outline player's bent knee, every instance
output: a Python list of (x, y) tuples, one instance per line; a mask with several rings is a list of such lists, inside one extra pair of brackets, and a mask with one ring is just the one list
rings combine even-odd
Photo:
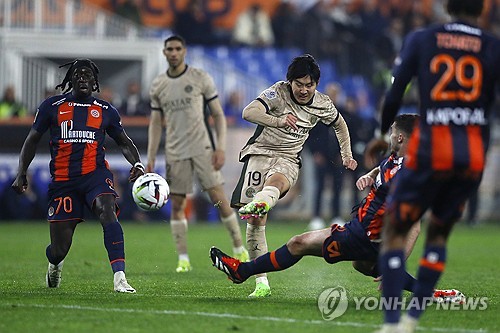
[(286, 244), (291, 254), (295, 256), (303, 255), (306, 252), (307, 248), (307, 243), (304, 236), (302, 235), (296, 235), (291, 238)]

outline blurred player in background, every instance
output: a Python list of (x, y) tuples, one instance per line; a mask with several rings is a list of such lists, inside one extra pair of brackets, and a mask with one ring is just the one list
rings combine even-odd
[(50, 129), (50, 149), (51, 153), (50, 170), (52, 177), (48, 192), (48, 220), (50, 224), (51, 244), (45, 249), (49, 264), (46, 279), (47, 286), (51, 288), (59, 287), (64, 259), (69, 251), (76, 226), (84, 219), (84, 206), (88, 207), (100, 221), (104, 234), (104, 242), (114, 275), (114, 291), (135, 294), (135, 289), (130, 286), (125, 277), (125, 260), (123, 231), (117, 217), (118, 207), (116, 203), (117, 194), (113, 186), (113, 175), (109, 169), (104, 153), (104, 143), (106, 133), (117, 143), (128, 162), (132, 164), (129, 181), (132, 182), (145, 172), (137, 148), (123, 129), (118, 111), (109, 102), (93, 97), (92, 92), (99, 91), (98, 68), (90, 59), (78, 59), (60, 67), (70, 66), (63, 80), (56, 88), (62, 89), (63, 94), (47, 98), (38, 108), (34, 123), (21, 149), (18, 171), (12, 187), (17, 193), (24, 193), (28, 187), (27, 172), (29, 166), (35, 156), (37, 145), (45, 132)]
[[(320, 122), (333, 127), (340, 145), (340, 151), (343, 166), (354, 171), (358, 164), (352, 157), (349, 133), (346, 123), (328, 96), (316, 91), (320, 76), (320, 69), (314, 58), (307, 54), (294, 58), (288, 68), (286, 80), (278, 82), (261, 93), (259, 97), (244, 108), (242, 118), (258, 125), (254, 135), (250, 139), (240, 153), (240, 161), (244, 163), (239, 181), (233, 193), (231, 203), (232, 207), (241, 207), (238, 212), (242, 218), (247, 220), (247, 246), (251, 259), (255, 259), (268, 252), (265, 231), (268, 211), (283, 197), (296, 182), (301, 164), (300, 155), (310, 130)], [(256, 279), (256, 287), (249, 297), (263, 297), (270, 296), (271, 292), (266, 274), (259, 274)]]
[[(187, 194), (193, 191), (193, 176), (196, 175), (204, 191), (207, 191), (211, 201), (220, 211), (220, 219), (229, 232), (233, 242), (233, 254), (243, 261), (248, 260), (248, 253), (243, 245), (240, 226), (237, 216), (231, 207), (223, 189), (223, 178), (220, 171), (225, 161), (226, 133), (226, 122), (213, 79), (203, 70), (189, 66), (184, 62), (187, 50), (185, 40), (177, 34), (165, 39), (163, 52), (169, 65), (168, 70), (155, 78), (150, 89), (151, 106), (152, 110), (148, 132), (148, 158), (147, 171), (153, 171), (164, 124), (166, 125), (166, 137), (165, 150), (167, 165), (166, 178), (170, 186), (170, 198), (172, 205), (170, 224), (178, 255), (177, 272), (187, 272), (192, 269), (187, 250), (187, 221), (185, 213)], [(213, 118), (217, 137), (216, 144), (208, 127), (207, 105)]]
[(455, 21), (411, 33), (405, 40), (394, 70), (394, 82), (386, 97), (382, 110), (381, 132), (386, 133), (398, 111), (407, 84), (416, 76), (418, 80), (421, 119), (410, 140), (404, 167), (400, 173), (388, 201), (387, 221), (384, 225), (383, 244), (379, 261), (379, 271), (383, 275), (382, 288), (386, 304), (400, 304), (406, 274), (404, 248), (408, 232), (427, 210), (431, 211), (424, 252), (420, 261), (416, 285), (407, 314), (400, 320), (400, 305), (385, 308), (385, 323), (379, 332), (414, 332), (420, 317), (445, 267), (447, 240), (454, 224), (461, 217), (466, 200), (476, 191), (482, 178), (489, 141), (490, 108), (495, 98), (495, 86), (500, 77), (500, 41), (476, 26), (483, 7), (483, 0), (447, 0), (447, 10)]
[[(357, 189), (361, 191), (370, 186), (370, 193), (352, 210), (356, 212), (352, 220), (344, 225), (332, 224), (331, 228), (314, 231), (295, 236), (279, 249), (265, 254), (252, 261), (245, 263), (230, 257), (214, 246), (209, 253), (214, 266), (223, 272), (235, 283), (242, 283), (251, 276), (259, 273), (283, 270), (295, 265), (304, 256), (312, 256), (323, 257), (328, 263), (332, 264), (344, 261), (353, 261), (353, 267), (365, 275), (378, 278), (377, 260), (379, 252), (380, 236), (385, 208), (385, 201), (391, 185), (402, 165), (404, 156), (407, 150), (409, 138), (419, 116), (412, 114), (405, 114), (397, 117), (391, 128), (390, 144), (391, 150), (391, 155), (383, 160), (380, 165), (358, 179), (356, 183)], [(406, 257), (410, 255), (419, 233), (420, 224), (415, 224), (408, 239), (406, 249)], [(413, 291), (416, 279), (406, 272), (404, 286), (405, 290)], [(457, 290), (437, 290), (435, 294), (436, 301), (444, 300), (445, 296), (454, 293), (460, 295)]]

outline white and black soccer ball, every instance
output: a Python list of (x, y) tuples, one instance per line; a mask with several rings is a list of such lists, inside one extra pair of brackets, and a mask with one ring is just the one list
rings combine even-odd
[(170, 190), (168, 183), (164, 178), (156, 173), (146, 173), (138, 178), (134, 183), (132, 189), (132, 197), (139, 208), (146, 211), (153, 211), (158, 210), (166, 204), (169, 198)]

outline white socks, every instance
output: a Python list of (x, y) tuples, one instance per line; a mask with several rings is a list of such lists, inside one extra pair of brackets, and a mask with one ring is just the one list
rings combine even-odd
[(253, 201), (262, 201), (266, 202), (269, 206), (271, 209), (275, 206), (278, 201), (280, 196), (280, 192), (279, 189), (273, 186), (264, 186), (264, 187), (260, 192), (256, 193), (253, 199)]
[(238, 248), (242, 247), (242, 241), (240, 225), (239, 226), (238, 219), (235, 212), (232, 213), (232, 214), (226, 217), (224, 217), (220, 216), (220, 219), (223, 224), (228, 231), (231, 237), (233, 244), (233, 248)]
[(188, 224), (186, 219), (180, 220), (170, 220), (172, 234), (178, 255), (179, 255), (179, 260), (181, 255), (187, 255), (187, 234)]
[[(265, 233), (265, 226), (258, 226), (247, 223), (246, 234), (247, 248), (249, 255), (250, 260), (256, 259), (258, 257), (268, 252), (267, 243)], [(263, 277), (267, 276), (265, 273), (256, 275), (258, 277)]]

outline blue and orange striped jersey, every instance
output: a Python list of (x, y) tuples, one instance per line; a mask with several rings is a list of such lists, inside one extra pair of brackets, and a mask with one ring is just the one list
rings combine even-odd
[(113, 138), (120, 134), (123, 130), (119, 114), (115, 107), (103, 100), (90, 96), (84, 99), (76, 99), (71, 92), (63, 95), (52, 96), (40, 104), (32, 127), (41, 134), (50, 129), (50, 150), (51, 154), (50, 171), (54, 181), (67, 181), (94, 171), (98, 168), (108, 167), (105, 157), (104, 141), (106, 133)]
[(406, 38), (394, 69), (394, 82), (385, 99), (382, 116), (382, 132), (385, 133), (390, 127), (399, 108), (406, 87), (413, 77), (417, 77), (420, 100), (419, 112), (421, 116), (418, 126), (410, 139), (408, 153), (405, 162), (407, 167), (414, 170), (423, 168), (437, 171), (466, 170), (476, 173), (483, 172), (489, 142), (491, 117), (490, 110), (495, 98), (495, 89), (500, 77), (500, 40), (476, 27), (460, 21), (450, 23), (438, 25), (413, 32)]
[(380, 241), (381, 232), (383, 224), (383, 218), (386, 206), (385, 202), (389, 192), (392, 181), (397, 173), (401, 168), (403, 163), (403, 157), (398, 157), (394, 154), (393, 154), (382, 161), (379, 166), (379, 173), (376, 178), (374, 183), (371, 188), (369, 193), (360, 204), (357, 210), (357, 220), (362, 224), (367, 236), (373, 241)]

